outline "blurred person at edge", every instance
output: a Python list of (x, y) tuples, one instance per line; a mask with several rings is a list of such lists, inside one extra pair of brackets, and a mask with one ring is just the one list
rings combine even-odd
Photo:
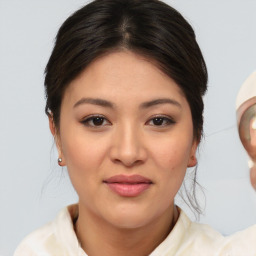
[[(46, 108), (51, 132), (54, 136), (59, 156), (58, 162), (60, 166), (66, 166), (72, 183), (79, 197), (78, 203), (67, 207), (61, 211), (54, 221), (28, 235), (17, 248), (14, 256), (59, 255), (79, 256), (116, 255), (128, 256), (157, 255), (208, 255), (256, 255), (256, 225), (229, 237), (224, 237), (207, 225), (192, 223), (183, 211), (174, 203), (174, 199), (183, 182), (187, 168), (196, 167), (197, 163), (196, 151), (201, 138), (203, 123), (203, 99), (207, 86), (207, 69), (193, 30), (180, 13), (163, 2), (155, 0), (96, 0), (83, 7), (68, 18), (58, 31), (54, 48), (45, 71)], [(188, 194), (187, 201), (200, 213), (200, 208), (195, 198)], [(191, 195), (195, 195), (196, 172), (195, 170)]]
[(250, 170), (250, 178), (252, 186), (256, 191), (256, 71), (250, 75), (243, 84), (238, 94), (237, 99), (236, 106), (238, 125), (238, 129), (240, 138), (243, 145), (249, 156), (249, 160), (248, 162)]

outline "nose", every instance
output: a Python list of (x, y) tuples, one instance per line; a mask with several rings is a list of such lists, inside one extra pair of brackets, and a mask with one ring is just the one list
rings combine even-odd
[(113, 162), (122, 164), (127, 167), (130, 167), (141, 164), (145, 162), (147, 157), (147, 152), (143, 142), (143, 137), (136, 127), (132, 127), (131, 125), (127, 125), (125, 126), (120, 127), (114, 132), (112, 140), (112, 146), (110, 152), (110, 157)]

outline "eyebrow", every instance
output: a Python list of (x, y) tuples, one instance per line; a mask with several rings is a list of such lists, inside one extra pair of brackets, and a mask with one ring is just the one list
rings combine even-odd
[[(76, 107), (83, 104), (91, 104), (101, 106), (103, 107), (114, 108), (115, 106), (116, 105), (111, 102), (103, 99), (95, 98), (81, 98), (80, 100), (75, 103), (73, 107), (75, 108)], [(167, 98), (159, 98), (161, 99), (157, 99), (145, 102), (141, 104), (140, 104), (139, 108), (142, 109), (149, 108), (156, 105), (165, 104), (171, 104), (180, 108), (182, 108), (181, 104), (177, 101), (173, 99)]]
[(114, 104), (109, 101), (103, 99), (93, 98), (83, 98), (81, 99), (75, 103), (73, 107), (75, 108), (76, 107), (83, 104), (91, 104), (101, 106), (103, 107), (114, 108)]
[(180, 108), (182, 108), (181, 104), (177, 101), (173, 99), (167, 98), (159, 98), (161, 99), (156, 99), (151, 101), (145, 102), (140, 105), (140, 108), (148, 108), (156, 105), (165, 104), (171, 104)]

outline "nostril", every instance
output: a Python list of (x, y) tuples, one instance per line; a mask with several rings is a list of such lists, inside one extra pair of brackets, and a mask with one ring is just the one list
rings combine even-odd
[(139, 160), (133, 160), (127, 161), (129, 160), (114, 159), (114, 162), (117, 164), (121, 164), (127, 167), (133, 167), (139, 165), (143, 163), (143, 161)]
[(137, 137), (138, 134), (133, 131), (127, 131), (127, 128), (124, 133), (124, 131), (120, 132), (119, 136), (117, 138), (117, 134), (113, 139), (113, 143), (109, 151), (109, 155), (112, 161), (116, 163), (117, 164), (122, 164), (125, 166), (130, 167), (141, 164), (145, 161), (147, 154), (146, 155), (146, 150), (144, 146), (142, 141), (140, 141)]

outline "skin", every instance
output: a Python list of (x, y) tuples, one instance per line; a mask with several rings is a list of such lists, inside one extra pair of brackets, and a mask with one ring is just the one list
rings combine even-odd
[[(76, 225), (76, 232), (84, 250), (90, 255), (147, 255), (164, 240), (172, 228), (178, 217), (178, 213), (174, 203), (174, 198), (182, 183), (187, 167), (193, 167), (196, 163), (195, 152), (198, 144), (193, 137), (193, 128), (191, 112), (187, 101), (181, 90), (173, 80), (158, 69), (154, 64), (141, 56), (127, 51), (111, 53), (99, 58), (89, 65), (76, 79), (71, 82), (64, 95), (61, 107), (60, 125), (59, 129), (55, 129), (53, 119), (49, 118), (51, 132), (55, 136), (59, 155), (62, 159), (62, 165), (66, 165), (73, 185), (79, 196), (79, 215)], [(102, 180), (118, 174), (130, 175), (139, 174), (151, 180), (153, 184), (139, 195), (134, 197), (123, 197), (112, 191)], [(112, 103), (114, 107), (102, 106), (85, 102), (84, 98), (94, 98), (106, 100)], [(172, 103), (155, 104), (142, 108), (140, 104), (161, 98), (172, 99)], [(90, 115), (100, 115), (105, 118), (101, 125), (95, 126), (94, 120), (86, 121)], [(161, 125), (155, 125), (155, 116), (162, 116), (171, 120), (163, 119)]]
[(251, 156), (254, 161), (254, 165), (253, 166), (250, 170), (250, 177), (251, 183), (254, 189), (256, 190), (256, 156), (255, 158), (256, 152), (256, 116), (254, 119), (253, 117), (251, 121), (250, 122), (250, 129), (251, 147), (251, 152), (252, 152), (250, 156)]
[(247, 132), (247, 126), (243, 125), (241, 127), (241, 118), (245, 112), (247, 110), (256, 103), (256, 97), (253, 97), (242, 104), (237, 111), (239, 132), (240, 138), (243, 145), (253, 163), (253, 167), (250, 170), (250, 179), (252, 187), (256, 190), (256, 117), (251, 118), (249, 125), (249, 129)]

